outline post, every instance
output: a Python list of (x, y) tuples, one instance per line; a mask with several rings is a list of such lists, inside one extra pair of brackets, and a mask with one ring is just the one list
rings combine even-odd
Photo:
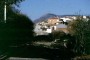
[(6, 24), (6, 3), (5, 1), (4, 10), (4, 21)]

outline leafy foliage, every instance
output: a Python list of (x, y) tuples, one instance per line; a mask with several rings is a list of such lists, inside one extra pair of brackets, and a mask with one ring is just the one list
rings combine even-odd
[[(12, 7), (10, 6), (14, 6), (13, 7), (13, 9), (15, 5), (18, 6), (19, 6), (19, 2), (20, 3), (25, 0), (0, 0), (0, 22), (3, 22), (4, 20), (4, 6), (6, 1), (7, 9), (6, 7), (7, 11), (9, 7), (10, 10)], [(14, 10), (15, 10), (16, 9), (14, 9)], [(10, 15), (10, 14), (9, 13), (9, 15)]]
[(66, 34), (64, 32), (60, 31), (54, 31), (53, 30), (52, 35), (54, 39), (58, 39), (63, 38)]
[[(90, 21), (89, 23), (90, 19), (88, 22), (86, 19), (79, 18), (76, 20), (72, 21), (69, 25), (69, 32), (76, 37), (76, 44), (75, 49), (74, 49), (76, 53), (81, 54), (86, 54), (88, 52), (85, 52), (89, 50), (87, 48), (88, 44), (87, 46), (88, 42), (90, 42), (90, 37), (89, 39), (90, 35), (90, 28), (89, 30), (90, 26)], [(90, 45), (90, 44), (89, 43), (89, 45)]]
[(5, 3), (5, 2), (9, 5), (15, 4), (16, 5), (17, 5), (21, 2), (25, 0), (0, 0), (0, 5), (4, 5)]
[(30, 20), (27, 16), (20, 13), (16, 10), (9, 6), (6, 8), (8, 8), (7, 11), (7, 19), (6, 23), (2, 22), (0, 22), (0, 46), (1, 50), (2, 48), (6, 48), (5, 49), (12, 45), (19, 45), (27, 43), (32, 41), (33, 39), (33, 21), (32, 23), (31, 18)]

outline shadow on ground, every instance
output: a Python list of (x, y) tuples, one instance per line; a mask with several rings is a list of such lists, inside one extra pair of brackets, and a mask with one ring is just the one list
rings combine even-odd
[(31, 46), (27, 46), (13, 47), (9, 48), (11, 49), (9, 53), (9, 56), (14, 57), (18, 57), (31, 58), (44, 58), (50, 60), (72, 60), (70, 59), (74, 57), (74, 53), (71, 51), (62, 46), (58, 49), (52, 48), (54, 49), (43, 47), (38, 46), (36, 47), (37, 46), (33, 46), (29, 45)]

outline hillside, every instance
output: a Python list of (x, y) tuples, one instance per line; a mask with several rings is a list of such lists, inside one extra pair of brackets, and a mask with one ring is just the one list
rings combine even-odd
[(39, 23), (37, 22), (45, 21), (50, 18), (55, 17), (59, 17), (72, 16), (80, 16), (78, 15), (70, 15), (72, 14), (66, 15), (58, 15), (49, 13), (47, 14), (46, 14), (37, 19), (34, 20), (34, 23)]
[(36, 23), (47, 20), (48, 19), (54, 17), (58, 16), (57, 15), (48, 13), (49, 14), (46, 14), (35, 20), (34, 19), (34, 23)]

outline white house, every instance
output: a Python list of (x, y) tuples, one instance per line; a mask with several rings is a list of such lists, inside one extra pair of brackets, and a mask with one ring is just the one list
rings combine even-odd
[(72, 19), (64, 17), (63, 18), (59, 18), (61, 19), (65, 22), (69, 21), (73, 20)]

